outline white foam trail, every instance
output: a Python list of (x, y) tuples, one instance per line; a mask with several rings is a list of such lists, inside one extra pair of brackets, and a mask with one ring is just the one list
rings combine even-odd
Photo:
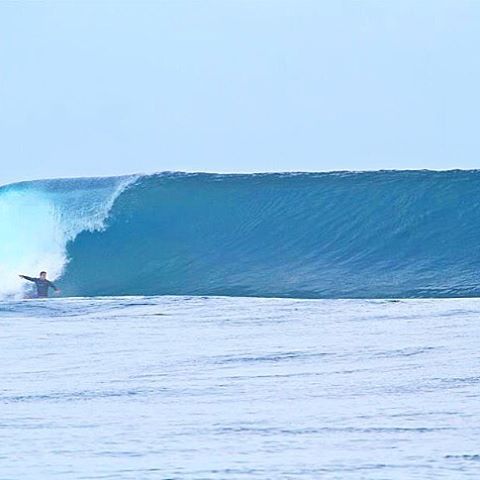
[(24, 296), (25, 282), (19, 278), (18, 274), (37, 276), (39, 271), (46, 270), (53, 281), (61, 275), (68, 261), (66, 250), (67, 244), (83, 231), (102, 230), (105, 226), (105, 222), (115, 201), (122, 192), (138, 178), (136, 177), (120, 177), (109, 179), (81, 179), (34, 182), (7, 186), (0, 189), (0, 298), (20, 298)]

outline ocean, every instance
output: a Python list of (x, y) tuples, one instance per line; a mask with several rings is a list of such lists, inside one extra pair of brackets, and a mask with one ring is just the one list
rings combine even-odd
[[(170, 479), (174, 480), (271, 479), (381, 480), (478, 478), (480, 473), (479, 424), (478, 284), (480, 197), (480, 173), (476, 171), (359, 172), (229, 175), (165, 173), (157, 175), (34, 181), (0, 187), (0, 349), (1, 353), (0, 479)], [(17, 274), (35, 275), (44, 269), (62, 290), (62, 298), (32, 301), (29, 286)]]
[(480, 467), (478, 316), (479, 299), (325, 300), (162, 296), (158, 297), (125, 297), (8, 301), (0, 304), (2, 366), (1, 370), (0, 473), (1, 480), (34, 479), (278, 479), (443, 479), (478, 478)]

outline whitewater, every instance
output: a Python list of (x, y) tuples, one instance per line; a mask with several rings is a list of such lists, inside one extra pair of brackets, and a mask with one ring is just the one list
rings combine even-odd
[[(150, 479), (199, 480), (274, 479), (378, 480), (478, 478), (480, 470), (478, 368), (480, 171), (382, 171), (243, 175), (171, 173), (103, 178), (65, 179), (24, 182), (0, 187), (0, 382), (0, 479), (5, 480), (50, 478), (73, 479)], [(35, 275), (44, 269), (62, 290), (63, 299), (27, 300), (31, 293), (17, 274)]]

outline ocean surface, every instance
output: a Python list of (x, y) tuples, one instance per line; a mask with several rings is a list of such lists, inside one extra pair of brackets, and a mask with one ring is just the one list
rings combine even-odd
[(0, 302), (0, 406), (0, 476), (1, 480), (36, 479), (189, 479), (193, 480), (254, 479), (337, 479), (341, 480), (478, 479), (480, 474), (480, 363), (478, 326), (480, 307), (479, 299), (325, 300), (166, 296), (162, 297), (126, 297), (7, 301)]
[(159, 175), (36, 181), (0, 187), (0, 298), (19, 298), (29, 294), (17, 273), (33, 276), (45, 269), (56, 280), (66, 296), (188, 295), (308, 298), (406, 298), (475, 297), (480, 295), (480, 171), (380, 171), (374, 172), (301, 173), (233, 175), (165, 173)]
[[(0, 187), (0, 480), (84, 479), (241, 480), (265, 479), (387, 480), (480, 478), (480, 364), (479, 343), (480, 281), (480, 171), (383, 171), (363, 172), (233, 175), (166, 173), (155, 175), (34, 181)], [(17, 274), (36, 275), (44, 269), (62, 290), (62, 298), (31, 300), (31, 284), (20, 279)]]

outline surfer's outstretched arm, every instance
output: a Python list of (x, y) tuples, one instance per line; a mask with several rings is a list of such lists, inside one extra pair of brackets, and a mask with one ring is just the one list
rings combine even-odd
[(19, 277), (24, 279), (28, 281), (35, 282), (36, 279), (25, 275), (19, 275)]
[(61, 292), (59, 288), (58, 288), (51, 282), (49, 282), (49, 286), (58, 294)]

